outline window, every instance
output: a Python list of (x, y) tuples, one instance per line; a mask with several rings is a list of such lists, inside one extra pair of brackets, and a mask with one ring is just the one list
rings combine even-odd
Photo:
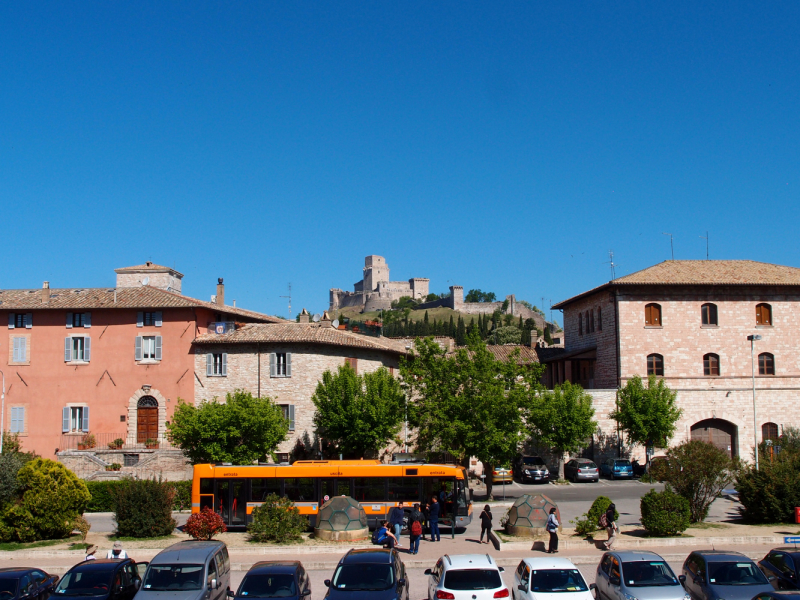
[(594, 310), (592, 310), (586, 314), (590, 315), (589, 316), (590, 320), (590, 331), (593, 333), (595, 331), (595, 327)]
[(14, 336), (12, 343), (12, 363), (26, 363), (29, 361), (28, 352), (28, 337)]
[(779, 434), (778, 425), (771, 422), (767, 422), (762, 425), (762, 440), (770, 440), (777, 441), (779, 438)]
[(717, 305), (712, 303), (706, 303), (701, 306), (701, 319), (702, 325), (711, 326), (718, 326), (718, 316)]
[(664, 374), (663, 356), (659, 354), (651, 354), (647, 356), (647, 375), (663, 376)]
[(135, 361), (158, 361), (162, 360), (162, 336), (137, 336), (135, 339)]
[(709, 354), (704, 355), (703, 359), (704, 375), (707, 376), (719, 376), (720, 374), (719, 355), (709, 353)]
[(364, 478), (353, 478), (354, 486), (353, 487), (354, 493), (353, 498), (360, 502), (385, 501), (386, 492), (385, 487), (386, 479), (379, 477), (368, 477)]
[(756, 306), (756, 325), (767, 326), (772, 326), (772, 316), (771, 305), (765, 303), (761, 303)]
[[(280, 495), (280, 479), (269, 477), (271, 478), (255, 478), (251, 479), (251, 502), (263, 502), (269, 494)], [(212, 489), (205, 493), (213, 493), (213, 479), (208, 481), (212, 481)]]
[(8, 327), (9, 329), (20, 328), (26, 328), (30, 329), (32, 326), (32, 313), (9, 313)]
[(597, 309), (597, 319), (598, 331), (602, 331), (602, 314), (601, 309), (599, 306)]
[(89, 407), (85, 406), (64, 407), (62, 410), (62, 432), (89, 432)]
[(76, 327), (91, 328), (91, 313), (67, 313), (66, 326), (68, 328), (78, 328)]
[(583, 335), (583, 315), (582, 313), (578, 313), (578, 330), (579, 335)]
[(661, 306), (659, 304), (652, 303), (645, 305), (645, 326), (662, 326), (661, 310)]
[(350, 367), (353, 371), (357, 373), (358, 371), (358, 360), (359, 359), (350, 357), (345, 359), (345, 364)]
[(123, 456), (124, 464), (122, 465), (127, 467), (136, 466), (139, 462), (139, 454), (133, 454), (125, 453)]
[(213, 376), (227, 376), (227, 353), (207, 353), (207, 371), (206, 375), (210, 377)]
[(270, 377), (291, 377), (291, 353), (286, 352), (284, 353), (270, 353)]
[(89, 362), (91, 353), (91, 339), (86, 336), (69, 336), (65, 338), (65, 362)]
[(284, 496), (294, 501), (315, 501), (314, 485), (315, 478), (286, 478), (284, 481)]
[(420, 477), (394, 477), (388, 479), (388, 499), (390, 502), (395, 501), (416, 501), (419, 499), (420, 491), (419, 489)]
[(775, 375), (774, 356), (770, 353), (762, 353), (758, 355), (758, 371), (759, 375)]
[(162, 311), (154, 311), (148, 312), (137, 312), (137, 327), (149, 326), (162, 327)]
[(283, 416), (289, 423), (289, 431), (295, 431), (295, 405), (283, 404), (279, 405), (283, 412)]
[(26, 431), (25, 426), (25, 407), (11, 407), (11, 416), (10, 433), (23, 433)]

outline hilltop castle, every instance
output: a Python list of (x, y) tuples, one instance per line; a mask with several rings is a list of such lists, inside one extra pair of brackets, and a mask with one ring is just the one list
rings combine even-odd
[(365, 262), (363, 279), (355, 283), (353, 292), (344, 291), (338, 288), (330, 289), (330, 311), (346, 307), (358, 307), (365, 311), (371, 311), (381, 309), (390, 309), (392, 301), (407, 296), (417, 300), (426, 298), (429, 293), (429, 278), (413, 278), (406, 281), (389, 281), (389, 268), (383, 256), (371, 255), (365, 258)]

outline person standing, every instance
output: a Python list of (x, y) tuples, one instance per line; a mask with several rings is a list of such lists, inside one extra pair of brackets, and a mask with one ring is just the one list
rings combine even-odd
[(415, 503), (409, 517), (409, 527), (410, 541), (409, 552), (412, 554), (418, 554), (419, 546), (419, 542), (422, 535), (422, 528), (423, 514), (421, 513), (419, 504)]
[(615, 508), (615, 504), (611, 503), (609, 506), (605, 514), (607, 526), (606, 527), (608, 535), (608, 540), (603, 544), (607, 550), (611, 550), (617, 536), (618, 528), (615, 518), (616, 509)]
[(548, 531), (550, 535), (550, 539), (547, 553), (558, 553), (558, 531), (559, 523), (556, 514), (556, 508), (552, 507), (549, 512), (548, 520), (546, 524), (546, 531)]
[(106, 558), (109, 559), (125, 559), (129, 557), (126, 552), (122, 547), (121, 541), (115, 541), (112, 548), (108, 552)]
[(423, 519), (422, 523), (423, 529), (423, 533), (421, 537), (422, 540), (427, 541), (427, 538), (425, 538), (425, 530), (428, 529), (429, 531), (430, 523), (430, 503), (423, 503), (421, 507), (421, 511), (423, 515)]
[(479, 543), (484, 543), (483, 540), (484, 534), (486, 535), (486, 541), (485, 543), (489, 544), (490, 542), (490, 533), (492, 529), (492, 515), (490, 505), (486, 504), (484, 508), (479, 517), (481, 522), (481, 531)]
[(393, 529), (395, 537), (399, 541), (404, 518), (403, 502), (399, 501), (397, 506), (392, 508), (389, 515), (389, 522)]
[(441, 541), (438, 522), (441, 508), (437, 498), (434, 496), (432, 499), (429, 511), (429, 519), (431, 538), (432, 543)]
[(85, 558), (85, 561), (96, 560), (96, 558), (95, 554), (99, 547), (95, 545), (91, 545), (87, 550)]

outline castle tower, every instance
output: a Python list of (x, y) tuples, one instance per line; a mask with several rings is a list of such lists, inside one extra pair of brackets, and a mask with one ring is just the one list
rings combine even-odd
[(365, 262), (363, 282), (363, 292), (370, 292), (376, 290), (379, 282), (389, 282), (389, 269), (384, 257), (376, 255), (370, 255), (365, 258)]

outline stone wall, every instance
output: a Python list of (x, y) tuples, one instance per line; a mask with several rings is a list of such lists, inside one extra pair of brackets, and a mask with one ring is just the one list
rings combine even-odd
[[(571, 304), (564, 309), (564, 325), (565, 351), (570, 352), (578, 350), (596, 348), (597, 355), (594, 372), (594, 388), (599, 389), (612, 389), (618, 386), (617, 367), (616, 318), (613, 297), (607, 290), (586, 297)], [(591, 328), (592, 317), (594, 321), (594, 329)]]
[[(175, 449), (145, 450), (147, 449), (127, 450), (122, 450), (64, 451), (57, 453), (57, 460), (66, 466), (80, 477), (87, 480), (132, 477), (140, 479), (145, 479), (154, 477), (169, 481), (176, 481), (192, 479), (192, 468), (182, 451)], [(137, 454), (140, 460), (136, 466), (128, 467), (122, 467), (122, 471), (112, 472), (105, 471), (105, 467), (115, 463), (124, 465), (124, 454)]]

